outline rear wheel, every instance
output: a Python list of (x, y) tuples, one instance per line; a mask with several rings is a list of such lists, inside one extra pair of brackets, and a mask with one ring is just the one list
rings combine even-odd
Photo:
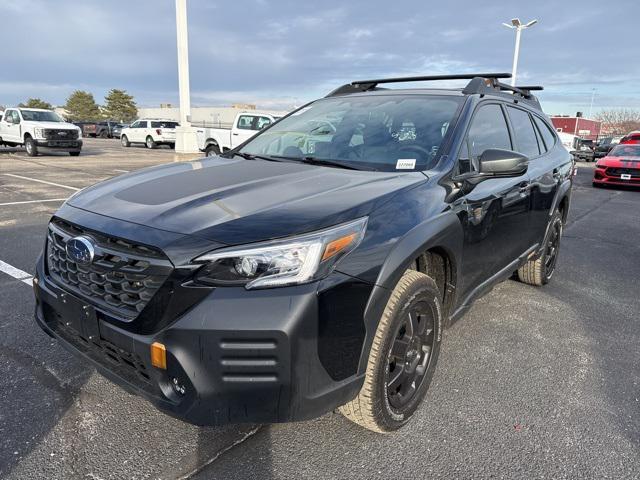
[(356, 398), (340, 408), (340, 412), (348, 419), (370, 430), (382, 433), (395, 431), (407, 423), (424, 398), (434, 372), (440, 348), (442, 324), (442, 311), (441, 296), (434, 280), (426, 275), (412, 270), (404, 273), (391, 295), (376, 331), (369, 357), (364, 384)]
[(107, 137), (108, 139), (108, 132), (105, 130), (103, 130), (100, 134), (100, 138), (106, 139)]
[(561, 213), (556, 211), (552, 217), (542, 253), (537, 259), (530, 260), (517, 271), (518, 277), (521, 282), (536, 286), (541, 286), (547, 284), (550, 280), (555, 270), (559, 251), (563, 227)]
[(28, 136), (25, 140), (25, 148), (27, 153), (29, 157), (34, 157), (38, 155), (38, 149), (35, 140), (32, 138)]
[(130, 147), (130, 143), (126, 135), (122, 135), (121, 138), (121, 145), (124, 147)]
[(69, 152), (69, 155), (75, 157), (80, 156), (80, 153), (82, 153), (78, 151), (76, 152)]
[(156, 143), (151, 136), (148, 136), (146, 139), (145, 144), (148, 149), (155, 149), (157, 145)]

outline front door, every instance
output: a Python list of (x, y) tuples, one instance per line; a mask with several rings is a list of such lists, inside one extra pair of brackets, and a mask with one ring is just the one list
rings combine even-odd
[[(526, 173), (518, 177), (502, 178), (489, 178), (475, 185), (466, 187), (466, 193), (457, 203), (457, 209), (464, 233), (464, 242), (462, 263), (461, 298), (465, 298), (480, 284), (502, 270), (529, 248), (528, 225), (530, 219), (529, 178)], [(479, 170), (479, 156), (487, 149), (515, 150), (506, 119), (503, 106), (497, 103), (483, 103), (475, 111), (458, 164), (459, 173)]]

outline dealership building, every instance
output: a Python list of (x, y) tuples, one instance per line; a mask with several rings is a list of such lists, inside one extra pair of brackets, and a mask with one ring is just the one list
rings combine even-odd
[(550, 118), (556, 131), (573, 135), (578, 136), (584, 139), (597, 140), (601, 133), (601, 122), (594, 120), (583, 118), (582, 113), (578, 112), (576, 116), (551, 116)]

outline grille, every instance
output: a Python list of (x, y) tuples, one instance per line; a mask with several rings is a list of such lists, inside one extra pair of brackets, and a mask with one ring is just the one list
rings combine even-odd
[[(97, 307), (127, 319), (133, 319), (142, 311), (172, 271), (172, 264), (160, 251), (124, 240), (86, 230), (56, 218), (49, 224), (47, 247), (47, 262), (49, 274), (58, 285), (90, 302)], [(90, 237), (95, 245), (95, 254), (93, 262), (88, 265), (81, 265), (68, 258), (66, 252), (66, 245), (69, 240), (78, 235)]]
[(635, 177), (640, 177), (640, 169), (628, 168), (608, 168), (606, 172), (609, 175), (619, 176), (623, 174), (627, 174), (632, 176)]
[(78, 131), (74, 129), (46, 129), (44, 133), (46, 139), (57, 140), (74, 140), (78, 138)]

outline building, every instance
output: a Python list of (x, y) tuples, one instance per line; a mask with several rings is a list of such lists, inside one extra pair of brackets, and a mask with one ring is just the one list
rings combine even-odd
[(556, 131), (573, 135), (578, 136), (584, 139), (597, 140), (601, 133), (601, 122), (594, 120), (583, 118), (579, 111), (578, 115), (573, 117), (569, 116), (550, 116), (551, 120)]
[[(222, 128), (231, 126), (237, 114), (244, 111), (255, 111), (255, 105), (239, 104), (231, 107), (191, 107), (191, 122), (193, 126), (220, 127)], [(170, 104), (161, 104), (161, 107), (138, 107), (138, 118), (156, 118), (170, 120), (179, 121), (179, 107), (174, 107)], [(270, 110), (260, 110), (260, 112), (268, 113), (277, 116), (282, 116), (289, 112)]]

